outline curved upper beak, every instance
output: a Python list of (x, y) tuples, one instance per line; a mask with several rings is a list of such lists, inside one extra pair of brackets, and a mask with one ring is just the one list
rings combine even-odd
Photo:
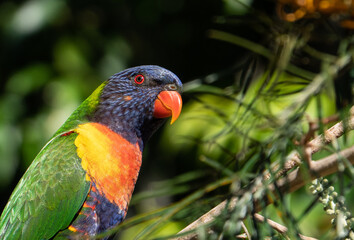
[(174, 123), (180, 115), (182, 107), (182, 99), (180, 94), (176, 91), (162, 91), (157, 97), (155, 101), (154, 113), (153, 114), (155, 118), (164, 118), (172, 116), (170, 124)]

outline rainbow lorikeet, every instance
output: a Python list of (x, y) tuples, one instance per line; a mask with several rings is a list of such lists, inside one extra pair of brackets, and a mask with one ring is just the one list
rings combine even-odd
[(179, 93), (182, 88), (182, 83), (176, 75), (162, 67), (149, 65), (130, 68), (116, 74), (98, 87), (73, 113), (38, 154), (14, 190), (1, 216), (0, 229), (0, 239), (25, 239), (29, 240), (44, 239), (87, 239), (117, 225), (125, 218), (132, 193), (137, 179), (141, 164), (143, 148), (149, 138), (162, 124), (165, 118), (172, 116), (171, 124), (178, 118), (182, 107), (182, 100)]

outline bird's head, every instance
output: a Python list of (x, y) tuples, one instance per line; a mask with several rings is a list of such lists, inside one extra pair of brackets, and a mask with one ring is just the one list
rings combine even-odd
[(164, 119), (171, 116), (171, 124), (177, 119), (181, 111), (182, 105), (182, 100), (180, 94), (182, 90), (182, 84), (178, 77), (170, 71), (161, 67), (152, 65), (147, 65), (130, 68), (113, 75), (105, 84), (100, 94), (99, 101), (95, 112), (93, 113), (92, 120), (99, 122), (109, 127), (113, 130), (125, 136), (128, 140), (135, 141), (137, 137), (145, 141), (149, 138), (158, 127), (163, 123)]

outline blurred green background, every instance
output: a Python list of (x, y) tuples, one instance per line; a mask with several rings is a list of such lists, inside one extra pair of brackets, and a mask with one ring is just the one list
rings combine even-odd
[[(146, 0), (134, 1), (122, 0), (82, 1), (45, 0), (9, 1), (5, 0), (0, 4), (0, 210), (4, 207), (11, 192), (26, 169), (39, 151), (71, 113), (99, 84), (113, 74), (131, 66), (150, 64), (160, 65), (176, 73), (185, 84), (184, 105), (180, 119), (173, 126), (167, 125), (153, 137), (144, 152), (144, 161), (128, 217), (158, 209), (181, 199), (187, 194), (228, 174), (228, 170), (241, 171), (248, 178), (247, 172), (258, 172), (266, 166), (259, 164), (261, 156), (245, 150), (269, 145), (271, 139), (275, 140), (275, 147), (285, 151), (275, 157), (290, 152), (289, 143), (306, 132), (306, 122), (297, 122), (295, 127), (286, 125), (287, 118), (279, 114), (297, 99), (302, 90), (311, 82), (311, 78), (323, 68), (323, 56), (340, 54), (341, 39), (349, 36), (349, 31), (336, 26), (317, 28), (306, 21), (296, 27), (277, 18), (275, 1), (229, 0)], [(315, 98), (305, 103), (307, 116), (318, 118), (331, 116), (352, 103), (353, 70), (348, 69), (333, 83), (328, 83)], [(198, 203), (192, 214), (183, 213), (158, 233), (172, 234), (219, 202), (225, 192), (222, 188), (207, 199)], [(320, 206), (316, 205), (312, 215), (300, 221), (301, 230), (311, 235), (320, 236), (330, 228), (329, 218), (325, 218)], [(308, 192), (303, 190), (285, 200), (303, 204), (290, 205), (295, 215), (304, 210), (313, 199), (308, 199)], [(258, 89), (266, 81), (269, 85), (261, 101), (253, 105), (254, 97), (260, 95)], [(122, 239), (131, 239), (138, 231), (128, 229)], [(210, 29), (215, 29), (239, 36), (237, 40)], [(343, 146), (349, 146), (354, 143), (352, 136), (343, 141)], [(283, 141), (280, 131), (286, 128), (289, 139)], [(287, 68), (287, 64), (302, 68), (294, 74), (294, 68)], [(253, 117), (248, 118), (246, 113), (250, 108)], [(317, 219), (315, 228), (307, 225)], [(305, 45), (308, 51), (296, 51)], [(267, 124), (257, 121), (261, 118), (267, 120)], [(275, 215), (276, 209), (269, 209)], [(302, 35), (297, 39), (291, 36)]]

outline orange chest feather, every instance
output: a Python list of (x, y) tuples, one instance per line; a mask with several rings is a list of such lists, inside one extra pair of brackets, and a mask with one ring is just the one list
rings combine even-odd
[(130, 200), (140, 168), (142, 155), (138, 143), (132, 144), (121, 136), (103, 125), (96, 123), (86, 123), (79, 126), (76, 130), (78, 135), (75, 141), (78, 156), (81, 158), (81, 163), (83, 168), (87, 173), (86, 178), (95, 182), (97, 190), (107, 198), (111, 202), (117, 204), (123, 208), (126, 208)]

